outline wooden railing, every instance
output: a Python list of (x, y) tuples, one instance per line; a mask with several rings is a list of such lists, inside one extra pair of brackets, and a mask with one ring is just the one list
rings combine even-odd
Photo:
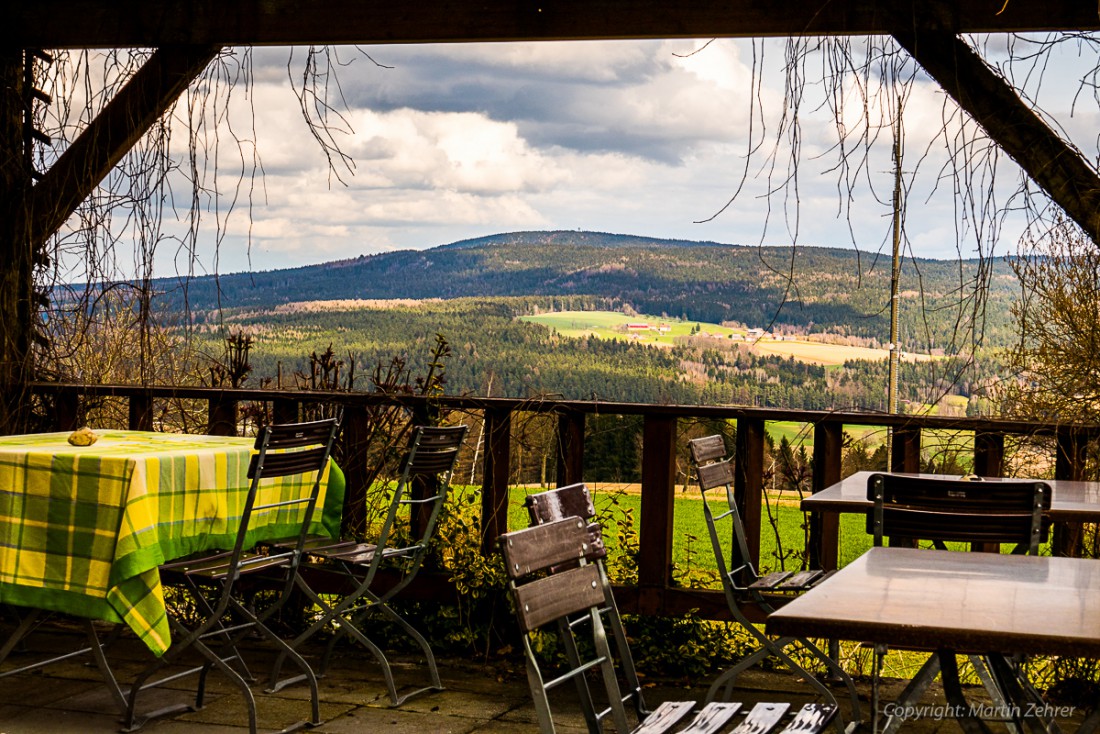
[[(482, 413), (484, 420), (484, 444), (479, 453), (482, 482), (481, 521), (484, 551), (490, 552), (496, 537), (507, 530), (513, 419), (520, 413), (539, 413), (557, 416), (557, 485), (584, 481), (585, 417), (589, 414), (642, 416), (642, 430), (639, 585), (617, 590), (621, 606), (629, 612), (654, 615), (676, 615), (695, 608), (703, 617), (726, 618), (726, 606), (720, 592), (682, 588), (673, 585), (673, 519), (677, 470), (676, 449), (678, 420), (708, 418), (736, 422), (735, 488), (750, 541), (750, 551), (758, 558), (764, 490), (765, 424), (770, 421), (790, 421), (813, 426), (813, 492), (841, 480), (844, 426), (892, 427), (892, 468), (896, 471), (917, 471), (920, 467), (922, 434), (927, 431), (973, 431), (973, 472), (986, 476), (1001, 476), (1005, 472), (1006, 438), (1044, 436), (1052, 439), (1056, 479), (1085, 479), (1086, 446), (1100, 435), (1100, 426), (852, 412), (837, 412), (684, 405), (667, 405), (540, 399), (392, 396), (364, 393), (118, 386), (88, 386), (38, 383), (33, 391), (52, 400), (57, 430), (74, 429), (82, 399), (112, 397), (128, 401), (129, 428), (152, 430), (154, 402), (175, 399), (206, 401), (209, 434), (232, 435), (237, 431), (238, 406), (244, 402), (266, 402), (278, 421), (296, 421), (304, 404), (315, 403), (343, 405), (345, 431), (352, 435), (366, 431), (370, 407), (397, 405), (407, 409), (414, 420), (421, 420), (434, 408)], [(838, 558), (838, 523), (834, 517), (811, 517), (810, 562), (835, 569)], [(1060, 527), (1055, 529), (1056, 552), (1072, 552), (1081, 529)], [(345, 467), (352, 504), (361, 488), (363, 467), (351, 460)], [(433, 595), (434, 585), (421, 585), (421, 594)]]

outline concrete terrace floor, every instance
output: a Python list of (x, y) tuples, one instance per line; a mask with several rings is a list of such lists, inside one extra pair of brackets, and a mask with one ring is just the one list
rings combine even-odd
[[(390, 707), (379, 667), (369, 653), (355, 646), (338, 651), (328, 675), (320, 682), (322, 725), (309, 730), (323, 734), (371, 733), (375, 732), (461, 734), (472, 732), (499, 734), (538, 731), (521, 662), (483, 662), (449, 659), (440, 661), (445, 691), (422, 694), (395, 708)], [(0, 686), (0, 734), (102, 734), (118, 731), (118, 716), (90, 656), (62, 662), (41, 670), (5, 678)], [(237, 690), (215, 671), (210, 676), (205, 708), (150, 722), (142, 731), (156, 733), (241, 734), (248, 731), (244, 704)], [(733, 699), (746, 702), (785, 701), (798, 705), (815, 700), (806, 684), (787, 674), (753, 671), (741, 677)], [(259, 683), (254, 687), (261, 730), (276, 730), (308, 716), (308, 689), (304, 683), (267, 695)], [(109, 658), (123, 684), (152, 658), (132, 641), (122, 640), (109, 647)], [(645, 691), (650, 706), (664, 700), (703, 699), (708, 680), (695, 685), (658, 683)], [(411, 657), (398, 657), (395, 666), (399, 686), (418, 687), (427, 681), (425, 665)], [(74, 649), (83, 637), (49, 630), (35, 634), (27, 644), (36, 649)], [(144, 709), (189, 699), (187, 685), (193, 685), (194, 677), (175, 682), (175, 689), (147, 691)], [(961, 732), (955, 721), (932, 718), (905, 723), (902, 732)], [(559, 732), (585, 732), (578, 709), (569, 706), (564, 695)], [(263, 648), (245, 653), (256, 675), (264, 676), (271, 658)], [(937, 682), (921, 703), (932, 709), (944, 701)], [(1079, 710), (1073, 717), (1058, 720), (1070, 732), (1085, 713)], [(34, 659), (30, 653), (14, 653), (3, 669), (15, 667), (20, 659)], [(898, 693), (905, 681), (887, 681), (885, 696)], [(859, 684), (866, 719), (870, 687)], [(974, 701), (988, 701), (981, 691), (971, 691)], [(306, 654), (316, 660), (317, 649)]]

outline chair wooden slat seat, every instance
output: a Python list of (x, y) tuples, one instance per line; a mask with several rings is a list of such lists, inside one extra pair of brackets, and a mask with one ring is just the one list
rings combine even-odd
[[(687, 728), (681, 730), (680, 734), (714, 734), (721, 731), (744, 707), (740, 702), (712, 702), (705, 705)], [(644, 731), (644, 724), (637, 731)]]
[[(732, 687), (740, 674), (769, 657), (776, 657), (790, 670), (811, 686), (824, 701), (835, 708), (836, 698), (832, 691), (793, 658), (788, 649), (796, 645), (829, 670), (831, 676), (845, 684), (851, 706), (851, 726), (857, 726), (861, 719), (859, 697), (852, 680), (835, 661), (808, 639), (796, 637), (770, 639), (752, 622), (744, 607), (751, 604), (765, 613), (771, 613), (784, 599), (807, 590), (827, 577), (827, 573), (819, 569), (780, 570), (761, 575), (749, 550), (748, 539), (734, 491), (735, 475), (732, 461), (727, 455), (724, 438), (719, 434), (690, 440), (688, 445), (703, 500), (701, 504), (716, 564), (730, 611), (736, 621), (757, 643), (758, 647), (721, 674), (712, 684), (707, 695), (707, 701), (715, 700), (724, 688), (726, 699), (732, 695)], [(711, 508), (712, 495), (716, 492), (725, 503), (717, 515)]]
[(694, 702), (688, 701), (666, 701), (661, 704), (637, 727), (633, 730), (632, 734), (662, 734), (670, 730), (686, 717), (690, 715), (694, 706)]
[(770, 573), (758, 579), (749, 585), (748, 589), (773, 590), (785, 582), (793, 576), (793, 572), (784, 571)]
[(180, 576), (198, 578), (203, 576), (207, 579), (220, 581), (225, 579), (233, 572), (255, 572), (285, 568), (291, 564), (291, 560), (284, 556), (270, 556), (258, 553), (246, 554), (234, 562), (229, 552), (217, 556), (167, 563), (160, 566), (161, 580), (170, 585), (174, 576)]
[[(397, 706), (415, 694), (443, 689), (435, 658), (427, 639), (390, 605), (390, 601), (412, 582), (421, 567), (448, 494), (451, 478), (459, 451), (467, 432), (467, 426), (414, 426), (401, 469), (401, 473), (380, 527), (371, 542), (309, 538), (304, 548), (310, 561), (336, 573), (350, 590), (336, 601), (312, 588), (303, 574), (297, 574), (296, 587), (322, 611), (316, 621), (289, 643), (295, 650), (321, 630), (330, 629), (334, 631), (328, 642), (319, 669), (324, 675), (337, 644), (348, 637), (369, 650), (380, 665), (392, 705)], [(423, 653), (428, 669), (429, 685), (399, 695), (393, 669), (381, 646), (372, 640), (365, 622), (370, 614), (379, 615), (413, 640)], [(273, 664), (268, 691), (274, 692), (301, 680), (301, 676), (279, 677), (285, 656), (279, 656)], [(395, 525), (404, 513), (419, 520), (415, 534), (403, 540)], [(376, 584), (384, 567), (397, 579), (388, 585)], [(414, 485), (425, 490), (421, 496), (414, 493)]]
[[(524, 648), (527, 674), (541, 733), (551, 734), (556, 730), (547, 691), (571, 682), (577, 691), (590, 734), (601, 734), (609, 723), (619, 734), (662, 734), (675, 731), (684, 734), (717, 734), (730, 731), (777, 733), (789, 705), (784, 703), (757, 704), (739, 724), (734, 720), (744, 708), (737, 702), (709, 703), (692, 716), (696, 704), (691, 701), (666, 701), (651, 712), (639, 713), (640, 724), (633, 728), (628, 720), (621, 690), (613, 653), (603, 621), (607, 602), (601, 567), (587, 558), (592, 551), (587, 519), (573, 516), (502, 535), (499, 540)], [(552, 676), (545, 674), (531, 643), (531, 632), (543, 633), (556, 626), (568, 662), (564, 671)], [(812, 715), (804, 711), (791, 722), (791, 734), (811, 734), (822, 731), (833, 721), (837, 710), (835, 704), (817, 707)], [(597, 679), (603, 682), (602, 710), (598, 711), (590, 687)], [(618, 650), (620, 656), (629, 659), (629, 647)], [(583, 644), (578, 644), (578, 637), (583, 634)]]
[(811, 734), (819, 731), (832, 720), (835, 715), (835, 708), (829, 704), (807, 703), (799, 710), (792, 721), (784, 728), (782, 734)]
[(758, 703), (751, 709), (743, 722), (733, 730), (733, 734), (765, 734), (773, 730), (789, 709), (789, 704), (783, 703)]
[[(127, 694), (122, 731), (136, 731), (152, 718), (202, 707), (208, 671), (216, 667), (237, 687), (247, 706), (249, 732), (257, 734), (257, 707), (248, 683), (252, 677), (237, 647), (246, 635), (259, 635), (297, 666), (310, 688), (310, 719), (293, 723), (282, 732), (320, 724), (317, 677), (306, 661), (265, 624), (285, 605), (291, 594), (318, 499), (321, 482), (340, 423), (339, 417), (311, 422), (263, 426), (258, 433), (247, 473), (250, 485), (232, 550), (206, 553), (162, 564), (159, 569), (163, 585), (184, 588), (194, 602), (197, 620), (170, 612), (169, 618), (174, 639), (167, 652), (138, 675)], [(279, 548), (254, 549), (249, 545), (254, 519), (272, 511), (295, 514), (298, 533)], [(199, 675), (194, 705), (169, 705), (155, 711), (138, 714), (137, 703), (143, 690), (170, 685), (192, 672)], [(274, 599), (261, 610), (254, 609), (251, 597), (240, 588), (240, 580), (247, 575), (277, 572), (281, 587)], [(312, 476), (298, 485), (297, 494), (270, 496), (263, 480), (294, 475)], [(165, 669), (192, 648), (203, 656), (204, 664), (189, 671), (168, 673)]]
[(774, 587), (780, 591), (802, 591), (811, 588), (821, 582), (829, 573), (821, 570), (805, 570), (794, 573)]
[[(302, 550), (308, 554), (315, 551), (322, 552), (335, 552), (345, 547), (353, 547), (359, 544), (355, 541), (351, 540), (335, 540), (321, 536), (312, 536), (307, 539)], [(287, 541), (283, 541), (270, 544), (276, 547), (284, 547)]]

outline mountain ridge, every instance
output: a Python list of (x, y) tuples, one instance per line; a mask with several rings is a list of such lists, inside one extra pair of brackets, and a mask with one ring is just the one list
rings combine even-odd
[[(404, 250), (287, 269), (195, 278), (174, 295), (179, 281), (157, 281), (163, 307), (174, 310), (185, 307), (180, 294), (185, 292), (189, 309), (201, 311), (240, 308), (264, 309), (291, 302), (334, 299), (463, 298), (590, 296), (607, 301), (604, 305), (709, 322), (733, 321), (755, 326), (779, 325), (797, 329), (816, 329), (884, 338), (888, 327), (890, 258), (841, 248), (738, 245), (580, 231), (550, 230), (512, 232), (462, 240), (424, 250)], [(957, 321), (975, 318), (975, 280), (981, 272), (977, 261), (906, 258), (903, 267), (903, 323), (928, 331), (931, 342), (942, 344)], [(987, 295), (991, 304), (994, 331), (1003, 330), (1014, 279), (1004, 262), (995, 262)]]

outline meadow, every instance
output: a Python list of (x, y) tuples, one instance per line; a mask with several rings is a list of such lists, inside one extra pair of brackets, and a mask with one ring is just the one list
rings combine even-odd
[[(802, 554), (805, 548), (805, 516), (798, 507), (798, 498), (794, 495), (779, 497), (770, 495), (762, 520), (760, 571), (796, 570), (802, 567)], [(697, 487), (692, 487), (676, 496), (674, 510), (673, 559), (679, 576), (691, 570), (707, 573), (716, 569)], [(610, 550), (614, 550), (618, 534), (628, 522), (637, 534), (640, 512), (640, 494), (619, 489), (601, 489), (596, 485), (592, 490), (598, 517), (605, 527), (605, 538)], [(864, 517), (848, 514), (841, 516), (840, 539), (840, 565), (849, 563), (871, 547), (871, 537), (865, 532)], [(528, 526), (527, 512), (523, 503), (526, 495), (540, 492), (540, 488), (512, 487), (509, 507), (509, 529), (523, 528)], [(719, 527), (719, 537), (727, 554), (732, 536), (728, 522)], [(724, 499), (707, 500), (715, 516), (725, 510)], [(712, 588), (721, 588), (715, 576)], [(698, 586), (698, 574), (692, 583)]]
[[(576, 338), (592, 336), (607, 339), (616, 339), (662, 347), (669, 347), (686, 338), (714, 339), (727, 340), (731, 346), (742, 345), (762, 355), (773, 355), (818, 365), (839, 366), (850, 360), (882, 361), (888, 357), (888, 350), (828, 343), (811, 339), (773, 338), (750, 339), (746, 329), (724, 326), (718, 324), (643, 314), (632, 315), (607, 311), (561, 311), (521, 317), (522, 320), (547, 326), (563, 336)], [(931, 359), (928, 355), (905, 354), (905, 359), (911, 361)], [(649, 329), (629, 329), (630, 324), (647, 324)]]

